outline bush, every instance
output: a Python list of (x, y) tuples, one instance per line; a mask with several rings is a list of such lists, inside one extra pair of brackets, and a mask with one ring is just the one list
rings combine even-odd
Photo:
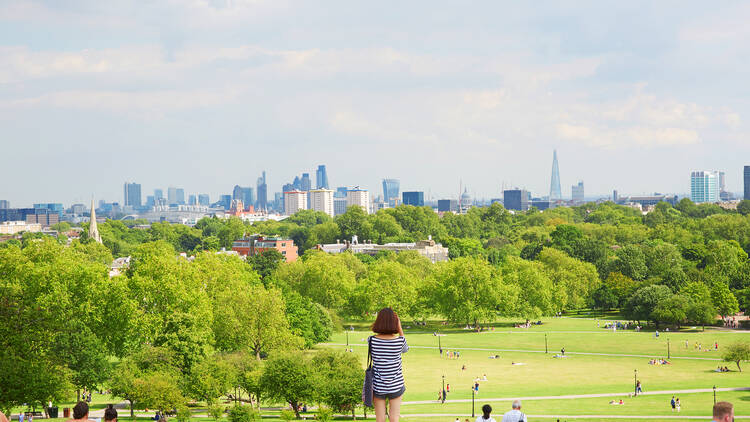
[(285, 409), (281, 411), (280, 415), (280, 419), (287, 422), (296, 419), (296, 415), (295, 415), (294, 411), (293, 411), (289, 409)]
[(260, 416), (257, 411), (250, 406), (236, 405), (230, 411), (228, 417), (230, 422), (256, 422), (260, 420)]
[(332, 409), (321, 406), (320, 406), (316, 417), (319, 422), (327, 422), (331, 420), (333, 415)]
[(176, 419), (177, 417), (178, 422), (189, 422), (190, 418), (191, 418), (192, 414), (191, 410), (186, 406), (180, 406), (177, 410)]
[(213, 418), (214, 420), (218, 420), (223, 417), (224, 409), (225, 411), (224, 406), (217, 404), (209, 407), (209, 413)]

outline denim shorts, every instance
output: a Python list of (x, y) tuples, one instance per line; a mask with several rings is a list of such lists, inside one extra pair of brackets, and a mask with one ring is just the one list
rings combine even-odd
[(394, 393), (379, 394), (375, 392), (373, 392), (373, 396), (376, 398), (381, 399), (395, 399), (400, 397), (404, 394), (405, 390), (405, 387), (401, 387), (403, 388), (399, 391)]

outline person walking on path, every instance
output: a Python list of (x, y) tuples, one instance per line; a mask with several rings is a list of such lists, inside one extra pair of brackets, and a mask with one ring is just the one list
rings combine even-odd
[(561, 352), (561, 356), (565, 356), (565, 349), (566, 348), (562, 347)]
[(676, 411), (679, 413), (681, 409), (681, 404), (679, 398), (677, 398), (676, 401)]
[(637, 380), (636, 387), (636, 395), (642, 393), (642, 386), (640, 380)]
[(670, 403), (671, 404), (672, 412), (674, 412), (676, 408), (676, 405), (675, 396), (672, 396)]
[(386, 422), (386, 400), (389, 400), (389, 410), (388, 415), (390, 422), (398, 422), (400, 415), (400, 408), (405, 388), (402, 366), (402, 354), (407, 352), (409, 348), (406, 341), (399, 317), (391, 308), (383, 308), (378, 313), (375, 321), (372, 326), (372, 331), (376, 334), (370, 337), (371, 351), (373, 367), (373, 403), (375, 410), (377, 422)]
[(521, 400), (514, 400), (512, 404), (512, 409), (504, 414), (501, 422), (528, 422), (525, 414), (521, 412)]
[(482, 408), (483, 415), (478, 417), (475, 422), (496, 422), (495, 419), (490, 416), (490, 415), (492, 411), (492, 407), (488, 404), (484, 404)]
[(734, 409), (732, 403), (728, 402), (721, 401), (716, 403), (713, 407), (713, 422), (734, 422)]

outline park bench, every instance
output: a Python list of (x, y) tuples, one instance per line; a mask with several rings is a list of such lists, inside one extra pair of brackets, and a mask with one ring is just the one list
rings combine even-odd
[(31, 416), (36, 417), (42, 417), (43, 415), (44, 414), (40, 411), (28, 411), (23, 414), (27, 417)]

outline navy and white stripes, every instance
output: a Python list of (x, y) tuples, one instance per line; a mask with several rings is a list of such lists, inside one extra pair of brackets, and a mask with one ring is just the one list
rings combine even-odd
[(404, 381), (402, 369), (402, 359), (401, 354), (407, 352), (409, 348), (404, 337), (398, 337), (386, 340), (373, 336), (371, 339), (371, 350), (373, 366), (373, 390), (376, 395), (383, 395), (401, 392), (404, 387)]

